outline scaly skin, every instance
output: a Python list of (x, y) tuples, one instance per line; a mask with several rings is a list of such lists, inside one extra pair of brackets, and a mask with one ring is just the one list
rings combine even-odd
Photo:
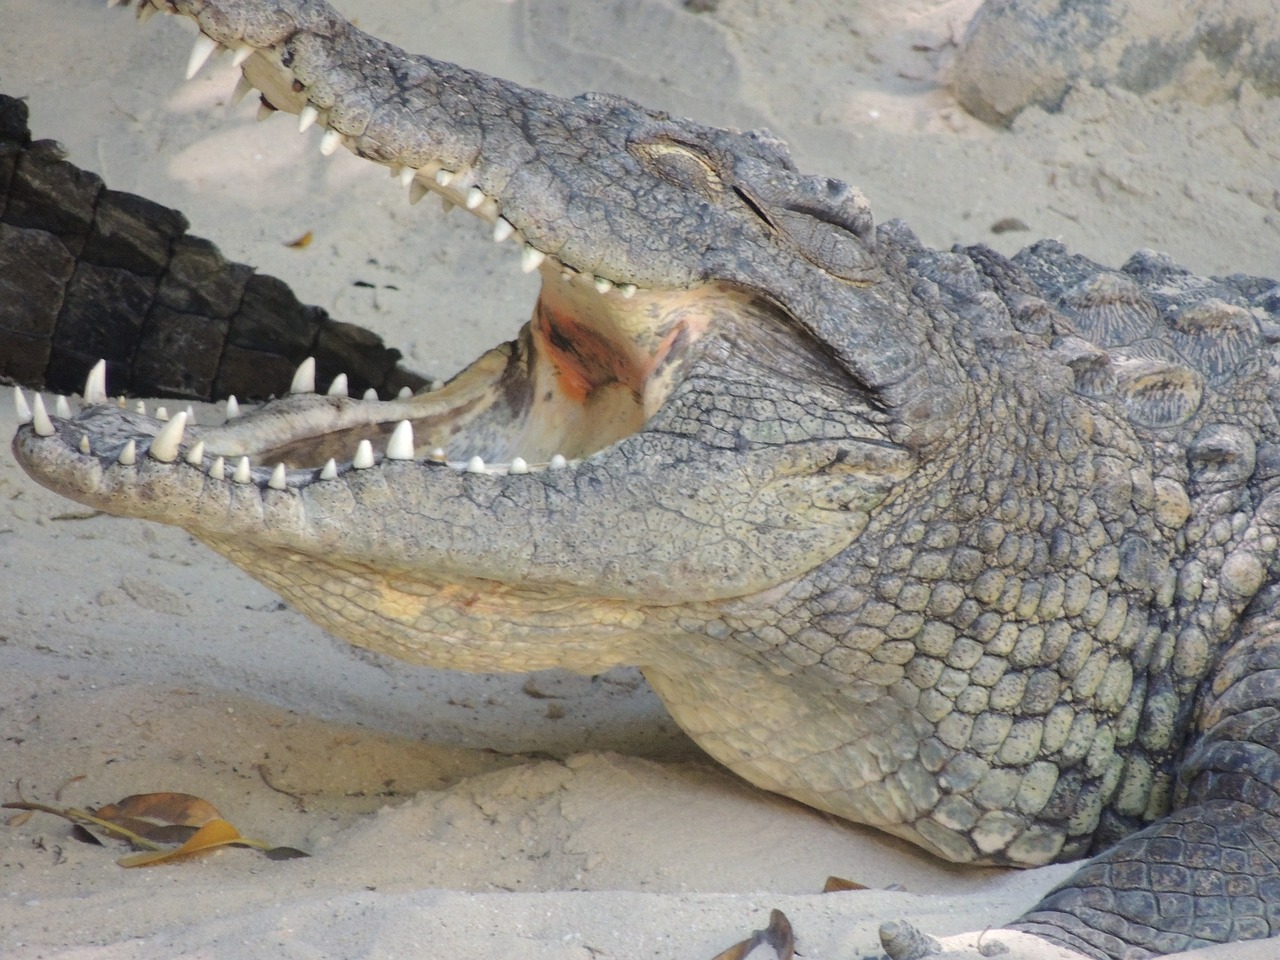
[(609, 96), (564, 100), (402, 51), (361, 34), (324, 4), (307, 0), (174, 0), (216, 42), (248, 52), (243, 69), (272, 105), (326, 126), (325, 140), (402, 171), (411, 191), (437, 190), (524, 242), (524, 264), (542, 271), (542, 294), (518, 340), (491, 351), (439, 391), (381, 403), (318, 395), (305, 367), (291, 395), (220, 427), (167, 425), (108, 404), (95, 378), (81, 414), (66, 420), (35, 409), (14, 440), (15, 455), (38, 482), (97, 509), (181, 525), (347, 640), (425, 664), (479, 671), (639, 664), (678, 721), (708, 752), (751, 781), (853, 820), (876, 825), (953, 861), (1028, 865), (1101, 854), (1015, 925), (1096, 956), (1138, 956), (1277, 932), (1277, 656), (1275, 652), (1277, 423), (1271, 355), (1280, 291), (1272, 280), (1194, 277), (1150, 252), (1112, 272), (1046, 241), (1008, 260), (984, 248), (930, 252), (898, 222), (874, 228), (865, 200), (840, 181), (801, 176), (773, 137), (700, 127)]

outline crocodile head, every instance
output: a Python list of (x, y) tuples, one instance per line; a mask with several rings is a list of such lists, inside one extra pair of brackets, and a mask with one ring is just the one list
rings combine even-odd
[[(359, 32), (322, 4), (178, 0), (161, 6), (191, 15), (201, 27), (192, 70), (217, 47), (230, 47), (266, 104), (325, 127), (322, 150), (343, 146), (401, 176), (413, 199), (432, 191), (477, 216), (543, 282), (529, 321), (514, 341), (492, 349), (436, 391), (386, 400), (348, 398), (342, 380), (317, 393), (313, 367), (304, 363), (291, 394), (212, 426), (180, 414), (165, 421), (108, 401), (100, 368), (90, 379), (80, 414), (52, 417), (38, 405), (12, 446), (35, 480), (95, 509), (182, 526), (341, 637), (399, 657), (450, 668), (511, 672), (556, 666), (592, 673), (617, 664), (641, 665), (695, 738), (751, 779), (852, 817), (885, 823), (888, 817), (766, 769), (773, 761), (722, 732), (749, 726), (753, 697), (802, 704), (833, 689), (825, 673), (782, 695), (767, 680), (784, 670), (758, 640), (787, 607), (789, 592), (856, 544), (887, 501), (964, 437), (974, 398), (956, 351), (968, 328), (927, 304), (892, 229), (876, 231), (864, 198), (840, 181), (799, 175), (782, 144), (766, 134), (707, 128), (604, 95), (562, 99), (400, 50)], [(883, 704), (835, 735), (846, 741), (905, 721)], [(724, 679), (712, 717), (698, 713), (712, 694), (676, 688), (695, 673)]]

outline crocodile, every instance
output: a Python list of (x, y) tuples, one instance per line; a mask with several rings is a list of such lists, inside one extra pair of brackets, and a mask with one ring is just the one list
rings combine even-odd
[(438, 389), (384, 399), (349, 398), (344, 381), (318, 393), (314, 361), (302, 362), (286, 395), (212, 425), (108, 402), (104, 363), (89, 370), (79, 412), (19, 393), (14, 456), (38, 483), (97, 510), (179, 525), (345, 640), (414, 662), (476, 672), (639, 665), (678, 723), (713, 757), (752, 783), (963, 863), (1021, 866), (1093, 858), (1009, 927), (1094, 957), (1140, 957), (1280, 933), (1280, 783), (1277, 600), (1280, 446), (1273, 353), (1280, 338), (1280, 284), (1257, 276), (1197, 277), (1150, 250), (1112, 270), (1045, 240), (1008, 259), (983, 245), (930, 250), (902, 222), (875, 223), (865, 197), (841, 180), (803, 174), (770, 133), (711, 128), (605, 94), (560, 98), (404, 50), (362, 33), (320, 0), (142, 0), (139, 11), (187, 14), (200, 28), (187, 73), (227, 48), (267, 110), (297, 113), (301, 128), (322, 127), (321, 152), (346, 148), (398, 175), (413, 199), (432, 191), (483, 220), (542, 281), (529, 323)]

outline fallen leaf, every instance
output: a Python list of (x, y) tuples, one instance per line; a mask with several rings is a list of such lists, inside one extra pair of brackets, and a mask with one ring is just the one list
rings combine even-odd
[(310, 245), (313, 239), (313, 232), (309, 230), (292, 240), (284, 244), (287, 248), (296, 249), (304, 249)]
[(834, 876), (829, 876), (824, 884), (823, 893), (828, 893), (865, 890), (869, 889), (867, 886), (848, 879)]
[(780, 910), (774, 909), (771, 913), (769, 927), (754, 932), (752, 936), (715, 956), (712, 960), (744, 960), (759, 946), (767, 946), (773, 949), (777, 960), (793, 960), (795, 953), (795, 941), (790, 922)]
[(227, 821), (219, 818), (210, 821), (202, 826), (184, 843), (180, 847), (170, 850), (145, 852), (122, 857), (116, 861), (121, 867), (139, 867), (171, 862), (193, 856), (218, 847), (236, 843), (244, 840), (237, 829)]

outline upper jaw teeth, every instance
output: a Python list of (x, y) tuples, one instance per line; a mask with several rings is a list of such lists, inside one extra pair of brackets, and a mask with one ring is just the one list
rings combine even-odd
[[(495, 476), (522, 475), (549, 470), (562, 470), (576, 463), (557, 453), (545, 462), (531, 463), (517, 455), (507, 463), (487, 463), (478, 454), (462, 460), (448, 458), (444, 450), (438, 447), (421, 456), (417, 453), (411, 421), (400, 420), (387, 441), (382, 463), (417, 462), (445, 465), (459, 472)], [(158, 421), (163, 425), (151, 440), (145, 456), (164, 464), (182, 463), (205, 470), (205, 440), (199, 439), (182, 452), (187, 427), (195, 422), (194, 409), (190, 406), (169, 418), (162, 407), (156, 410)], [(49, 414), (41, 394), (33, 394), (30, 404), (20, 387), (13, 388), (16, 417), (20, 425), (30, 424), (37, 436), (54, 437), (59, 429)], [(335, 480), (341, 475), (337, 463), (331, 459), (319, 470), (294, 470), (293, 484), (283, 463), (275, 465), (264, 485), (282, 491), (314, 482)], [(105, 361), (99, 360), (87, 375), (82, 402), (83, 409), (108, 404)], [(316, 393), (316, 370), (314, 358), (308, 358), (299, 365), (290, 388), (290, 394)], [(365, 470), (378, 466), (371, 441), (361, 439), (350, 465), (353, 470)], [(245, 484), (254, 482), (250, 457), (241, 455), (236, 462), (230, 482)], [(129, 439), (116, 455), (116, 462), (127, 467), (138, 464), (138, 438)], [(210, 460), (206, 473), (214, 479), (225, 480), (225, 458), (217, 455)], [(67, 397), (56, 397), (56, 416), (63, 421), (72, 421), (72, 412)], [(78, 431), (77, 449), (85, 457), (94, 456), (89, 435)], [(329, 388), (329, 395), (346, 395), (347, 377), (341, 373)], [(240, 416), (239, 406), (232, 396), (225, 405), (227, 422)], [(143, 401), (136, 402), (135, 413), (145, 416), (147, 412)], [(123, 396), (117, 405), (124, 407)]]
[[(388, 164), (403, 186), (408, 187), (410, 203), (416, 203), (430, 190), (440, 194), (447, 210), (457, 205), (494, 224), (493, 239), (500, 243), (519, 231), (501, 213), (501, 201), (485, 192), (472, 169), (452, 170), (435, 161), (419, 168), (393, 163)], [(359, 131), (343, 131), (329, 125), (329, 113), (304, 100), (298, 119), (298, 129), (302, 133), (317, 125), (324, 130), (318, 147), (323, 156), (329, 156), (345, 145), (350, 145)], [(603, 295), (615, 292), (626, 299), (635, 295), (637, 288), (635, 284), (576, 269), (557, 258), (561, 277), (568, 280), (580, 277)], [(211, 58), (223, 52), (227, 48), (203, 32), (198, 32), (186, 67), (186, 79), (191, 80)], [(537, 269), (551, 254), (527, 242), (522, 246), (521, 269), (527, 273)], [(238, 69), (257, 51), (270, 58), (275, 51), (267, 49), (260, 51), (245, 43), (236, 41), (232, 65)], [(232, 99), (233, 104), (241, 101), (253, 86), (241, 70)], [(159, 7), (171, 13), (164, 5), (151, 0), (145, 0), (139, 9), (153, 12)]]

